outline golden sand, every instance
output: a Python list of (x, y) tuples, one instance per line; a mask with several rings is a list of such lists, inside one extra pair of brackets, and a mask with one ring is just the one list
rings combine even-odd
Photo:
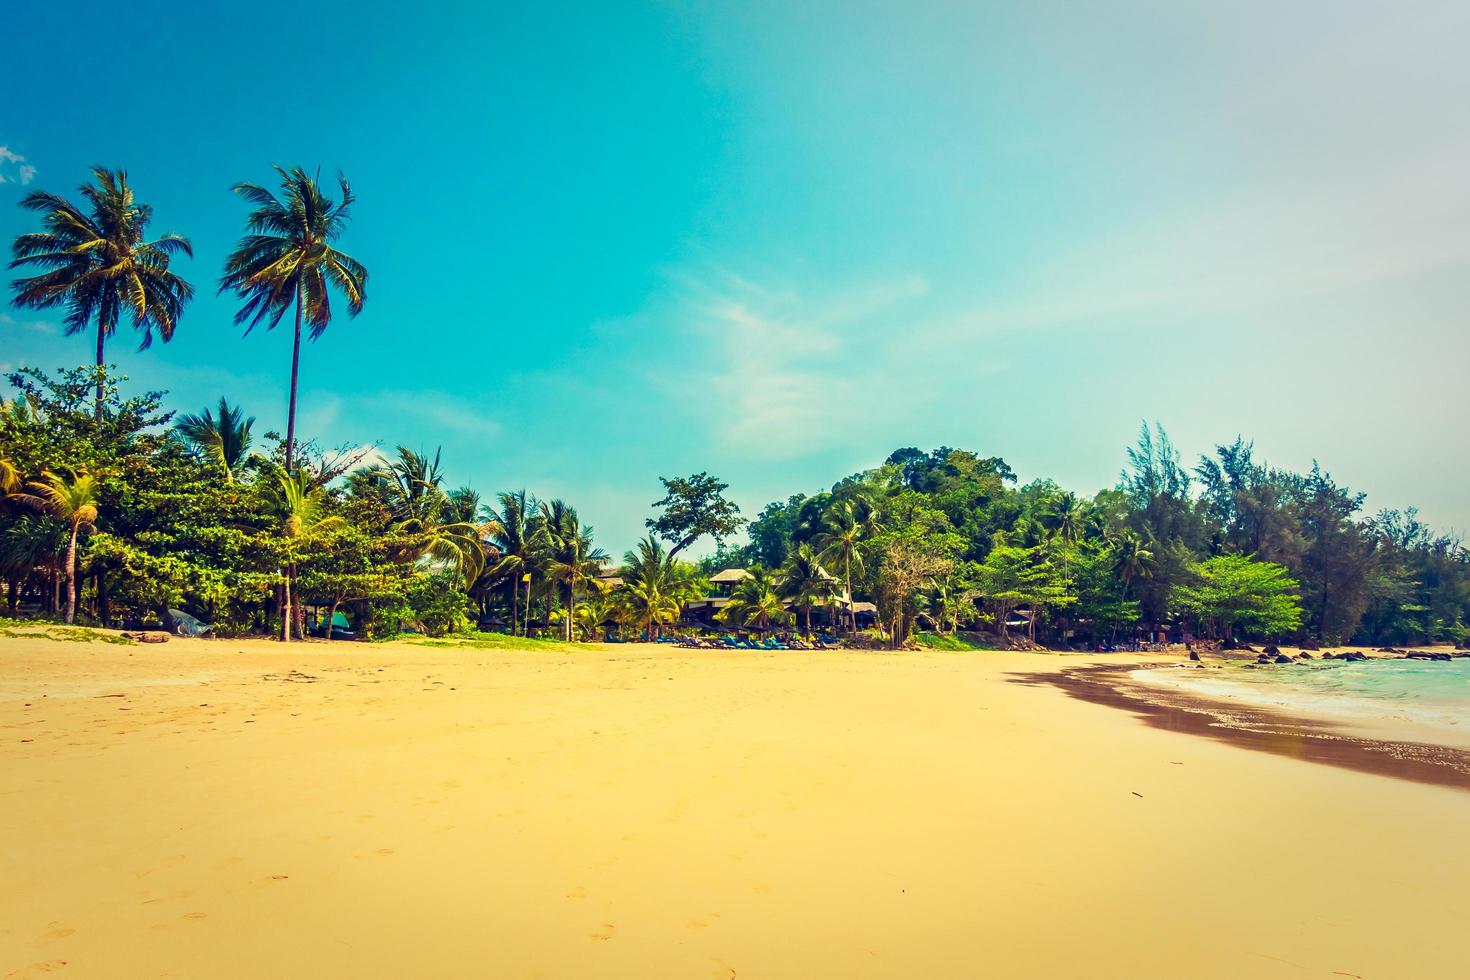
[(1306, 763), (1146, 726), (1124, 713), (1009, 678), (1088, 661), (1033, 654), (700, 653), (663, 647), (590, 647), (574, 653), (223, 641), (131, 646), (11, 638), (0, 644), (0, 977), (195, 978), (331, 977), (648, 978), (1265, 977), (1464, 978), (1463, 919), (1470, 878), (1470, 793)]

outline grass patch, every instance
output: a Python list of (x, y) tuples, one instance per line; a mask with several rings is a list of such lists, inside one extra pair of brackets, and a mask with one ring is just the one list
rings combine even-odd
[(69, 626), (44, 620), (23, 620), (4, 617), (0, 617), (0, 637), (42, 637), (63, 642), (103, 642), (118, 645), (131, 645), (133, 641), (123, 636), (83, 626)]
[(982, 641), (974, 634), (959, 634), (951, 635), (923, 632), (917, 632), (911, 637), (922, 646), (932, 650), (950, 652), (963, 652), (1001, 649), (992, 643)]
[(590, 644), (570, 643), (560, 639), (519, 637), (498, 633), (470, 632), (472, 633), (436, 638), (420, 637), (406, 640), (412, 645), (454, 649), (516, 650), (522, 651), (571, 652), (589, 649)]

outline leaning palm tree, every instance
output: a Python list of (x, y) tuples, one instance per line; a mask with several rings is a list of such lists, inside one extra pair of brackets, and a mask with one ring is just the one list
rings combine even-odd
[(207, 407), (199, 414), (184, 415), (175, 424), (175, 430), (180, 437), (219, 467), (227, 482), (232, 482), (247, 463), (254, 417), (244, 418), (242, 408), (229, 405), (226, 398), (220, 397), (218, 407), (218, 418)]
[(69, 528), (64, 568), (67, 584), (65, 623), (74, 623), (77, 593), (76, 584), (77, 574), (76, 551), (77, 541), (82, 530), (94, 526), (98, 517), (97, 494), (99, 487), (96, 477), (83, 471), (69, 471), (65, 477), (46, 469), (39, 480), (27, 484), (33, 492), (12, 493), (9, 498), (46, 514)]
[(246, 219), (247, 232), (227, 260), (218, 292), (234, 291), (244, 302), (235, 315), (235, 324), (245, 326), (247, 332), (264, 322), (269, 330), (277, 326), (288, 308), (294, 307), (295, 321), (285, 453), (285, 469), (290, 470), (293, 464), (300, 347), (303, 323), (307, 325), (313, 342), (328, 328), (332, 315), (329, 292), (334, 288), (345, 298), (349, 315), (355, 317), (363, 309), (368, 272), (358, 261), (333, 247), (346, 227), (354, 199), (348, 180), (339, 173), (340, 200), (333, 201), (303, 169), (274, 167), (281, 181), (282, 198), (255, 183), (240, 183), (232, 189), (255, 208)]
[(181, 313), (194, 292), (191, 285), (169, 269), (171, 257), (180, 252), (193, 257), (189, 239), (171, 233), (149, 242), (144, 237), (153, 209), (136, 201), (125, 172), (93, 167), (94, 183), (81, 186), (80, 193), (86, 200), (85, 209), (55, 194), (38, 190), (21, 199), (21, 207), (42, 215), (43, 231), (20, 235), (13, 241), (10, 267), (43, 270), (38, 275), (14, 280), (14, 306), (33, 309), (66, 308), (64, 322), (69, 336), (96, 326), (96, 420), (100, 426), (103, 412), (106, 342), (126, 316), (142, 335), (140, 350), (151, 346), (154, 329), (165, 342), (170, 341)]

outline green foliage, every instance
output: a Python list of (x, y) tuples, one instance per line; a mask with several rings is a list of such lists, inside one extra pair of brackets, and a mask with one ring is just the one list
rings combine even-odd
[(659, 478), (666, 491), (664, 497), (652, 505), (663, 510), (657, 517), (645, 521), (647, 528), (671, 546), (669, 554), (671, 559), (700, 538), (708, 535), (718, 542), (738, 531), (747, 522), (740, 515), (739, 507), (722, 495), (729, 485), (702, 471), (686, 478)]
[(1251, 636), (1275, 636), (1296, 631), (1302, 623), (1302, 610), (1298, 595), (1299, 583), (1290, 577), (1283, 566), (1236, 554), (1224, 554), (1209, 559), (1195, 568), (1192, 581), (1175, 584), (1169, 602), (1173, 611), (1202, 625), (1210, 635), (1223, 640), (1234, 639), (1236, 630)]

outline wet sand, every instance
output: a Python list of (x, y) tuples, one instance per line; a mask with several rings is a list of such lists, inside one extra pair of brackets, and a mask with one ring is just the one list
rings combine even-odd
[(1168, 731), (1206, 737), (1247, 749), (1384, 776), (1470, 790), (1470, 751), (1456, 746), (1357, 734), (1348, 726), (1328, 720), (1296, 716), (1276, 710), (1191, 694), (1186, 691), (1138, 682), (1131, 668), (1095, 666), (1067, 668), (1017, 677), (1016, 682), (1052, 686), (1080, 700), (1125, 710), (1153, 727)]
[(912, 978), (917, 977), (1460, 977), (1470, 798), (1463, 790), (1328, 766), (1154, 727), (1121, 710), (1016, 679), (1101, 662), (1101, 658), (1016, 654), (719, 653), (627, 646), (564, 653), (192, 640), (145, 648), (0, 637), (0, 977)]

